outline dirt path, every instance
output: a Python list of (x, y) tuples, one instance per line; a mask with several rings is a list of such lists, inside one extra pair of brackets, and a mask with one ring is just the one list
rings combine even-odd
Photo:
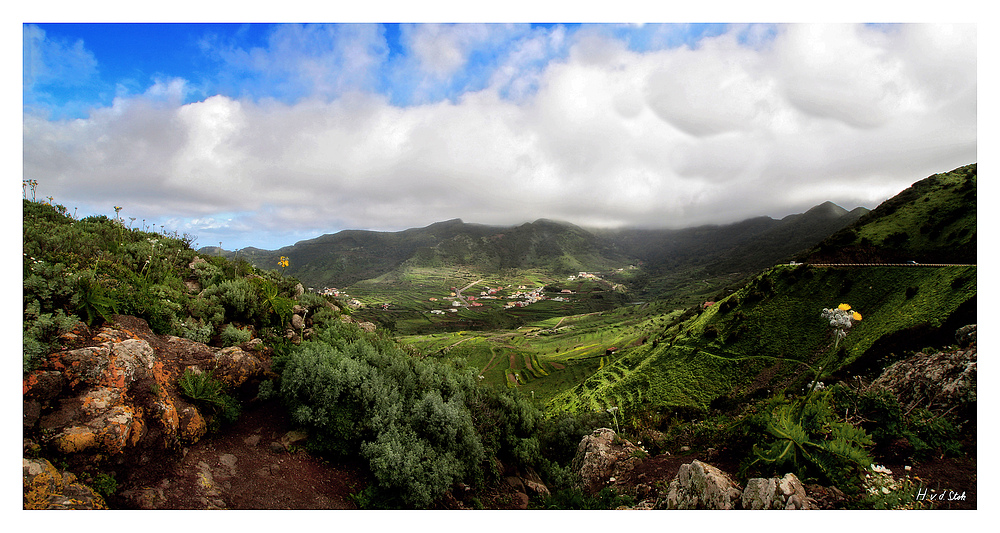
[(363, 489), (367, 483), (359, 468), (348, 465), (326, 464), (291, 445), (287, 450), (280, 442), (291, 428), (280, 405), (270, 403), (245, 410), (235, 425), (216, 436), (203, 439), (191, 447), (166, 478), (141, 480), (128, 502), (122, 502), (122, 506), (161, 509), (268, 509), (357, 509), (350, 495)]

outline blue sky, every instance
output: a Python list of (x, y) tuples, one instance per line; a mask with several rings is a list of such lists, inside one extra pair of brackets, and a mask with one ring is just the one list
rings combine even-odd
[(476, 223), (517, 224), (546, 216), (588, 226), (677, 227), (797, 213), (830, 199), (847, 208), (876, 205), (920, 178), (977, 161), (977, 26), (973, 24), (496, 24), (53, 24), (23, 23), (23, 179), (38, 180), (38, 194), (85, 214), (111, 214), (113, 205), (123, 206), (122, 215), (198, 236), (200, 244), (274, 249), (339, 229), (400, 230), (458, 217)]

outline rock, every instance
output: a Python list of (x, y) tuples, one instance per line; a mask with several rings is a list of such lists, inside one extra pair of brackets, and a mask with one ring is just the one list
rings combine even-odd
[(782, 478), (755, 478), (748, 480), (742, 495), (741, 502), (744, 509), (760, 510), (779, 509), (818, 509), (813, 501), (807, 497), (805, 488), (797, 477), (793, 473), (788, 473)]
[(726, 473), (711, 465), (695, 460), (692, 463), (681, 465), (676, 476), (670, 483), (668, 487), (666, 497), (657, 502), (657, 509), (700, 509), (727, 510), (737, 508), (741, 495), (739, 487)]
[(291, 447), (303, 443), (307, 440), (308, 436), (304, 431), (293, 430), (284, 434), (279, 440), (282, 446), (286, 449), (291, 449)]
[(214, 377), (219, 380), (233, 387), (239, 387), (252, 377), (261, 375), (263, 371), (263, 364), (259, 357), (236, 346), (219, 349), (214, 356), (215, 364)]
[(57, 470), (50, 462), (44, 459), (32, 459), (24, 458), (22, 462), (23, 466), (23, 506), (24, 510), (35, 509), (107, 509), (104, 498), (91, 488), (79, 482), (74, 474)]
[(846, 495), (841, 491), (835, 487), (825, 487), (815, 484), (805, 486), (811, 501), (818, 509), (835, 509), (842, 508), (842, 502), (847, 499)]
[(528, 493), (540, 497), (550, 497), (550, 491), (541, 478), (534, 469), (527, 467), (526, 472), (521, 477), (522, 484), (526, 488)]
[(527, 509), (530, 501), (528, 495), (522, 492), (515, 492), (513, 495), (513, 504), (516, 509), (524, 510)]
[[(238, 347), (218, 349), (191, 340), (153, 334), (144, 320), (126, 316), (116, 316), (112, 325), (93, 332), (88, 331), (75, 345), (81, 347), (55, 352), (42, 359), (37, 369), (23, 377), (23, 435), (39, 444), (42, 452), (58, 452), (74, 469), (110, 463), (121, 473), (134, 468), (166, 468), (187, 445), (197, 442), (207, 431), (206, 417), (182, 395), (177, 381), (187, 368), (213, 370), (217, 379), (236, 387), (255, 377), (263, 376), (268, 370), (265, 360)], [(135, 494), (137, 505), (151, 498), (151, 494)], [(127, 481), (123, 473), (119, 481)]]
[(369, 333), (373, 333), (376, 329), (376, 325), (371, 322), (361, 322), (357, 324), (361, 329)]
[(958, 329), (956, 332), (956, 341), (961, 348), (966, 348), (977, 342), (977, 324), (971, 324)]
[(618, 439), (614, 431), (608, 428), (600, 428), (595, 430), (589, 435), (584, 436), (579, 445), (571, 466), (572, 470), (580, 474), (582, 482), (582, 488), (585, 492), (594, 493), (600, 490), (608, 484), (612, 478), (620, 477), (624, 473), (632, 470), (640, 460), (632, 454), (639, 448), (623, 439)]
[(778, 482), (778, 487), (786, 503), (785, 509), (816, 509), (817, 507), (808, 500), (805, 489), (800, 480), (793, 473), (788, 473)]
[(301, 283), (297, 283), (294, 288), (293, 291), (293, 298), (296, 299), (300, 298), (304, 293), (306, 291)]
[(977, 349), (974, 343), (967, 347), (929, 354), (919, 353), (908, 359), (895, 363), (883, 371), (880, 377), (873, 382), (872, 386), (886, 388), (894, 393), (905, 411), (915, 407), (921, 407), (940, 412), (959, 411), (972, 408), (976, 401), (977, 361)]
[(778, 509), (785, 509), (785, 503), (780, 496), (777, 488), (778, 482), (778, 478), (752, 478), (747, 481), (746, 486), (743, 491), (741, 501), (743, 509), (757, 510)]
[(296, 330), (302, 330), (305, 326), (305, 322), (303, 318), (300, 314), (293, 314), (291, 320), (291, 326)]

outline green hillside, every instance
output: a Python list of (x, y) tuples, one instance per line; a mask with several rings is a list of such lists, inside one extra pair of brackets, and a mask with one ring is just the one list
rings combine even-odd
[(977, 165), (972, 164), (944, 173), (936, 174), (919, 181), (898, 195), (886, 201), (852, 225), (834, 234), (801, 257), (809, 263), (892, 262), (951, 263), (976, 264), (977, 249), (976, 228), (977, 195), (976, 191)]
[[(908, 345), (897, 341), (894, 345), (900, 357), (904, 350), (918, 350), (926, 344), (949, 344), (957, 327), (976, 321), (976, 267), (889, 267), (821, 268), (802, 265), (774, 267), (678, 327), (664, 331), (654, 342), (629, 349), (623, 357), (552, 401), (551, 410), (597, 410), (613, 405), (630, 412), (682, 408), (705, 411), (718, 396), (751, 396), (761, 390), (799, 392), (822, 369), (820, 380), (835, 376), (842, 367), (864, 360), (889, 356), (873, 348), (899, 332), (909, 332), (912, 338)], [(820, 312), (846, 302), (864, 316), (834, 351), (833, 333)]]

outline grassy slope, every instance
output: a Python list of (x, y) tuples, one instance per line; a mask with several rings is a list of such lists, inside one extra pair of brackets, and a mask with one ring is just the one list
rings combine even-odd
[(920, 181), (859, 219), (857, 223), (835, 234), (802, 257), (809, 262), (881, 262), (908, 261), (950, 263), (975, 263), (977, 252), (976, 218), (977, 203), (977, 165), (973, 164), (944, 173), (933, 175)]
[[(840, 344), (844, 352), (825, 370), (832, 371), (865, 355), (878, 339), (910, 327), (940, 325), (976, 294), (976, 267), (877, 267), (850, 269), (779, 266), (771, 269), (727, 298), (740, 303), (725, 312), (725, 299), (688, 322), (667, 341), (635, 348), (614, 364), (598, 372), (580, 386), (555, 398), (552, 409), (597, 409), (616, 404), (624, 411), (683, 407), (706, 408), (713, 399), (724, 394), (747, 393), (753, 388), (801, 387), (812, 375), (800, 361), (816, 369), (833, 351), (830, 327), (820, 318), (821, 309), (848, 302), (865, 317)], [(907, 288), (916, 287), (915, 293), (907, 299)]]
[[(553, 398), (550, 409), (598, 409), (617, 404), (624, 413), (679, 408), (706, 409), (714, 398), (724, 395), (739, 396), (765, 389), (802, 388), (821, 368), (824, 379), (842, 379), (848, 371), (866, 369), (877, 371), (892, 358), (890, 351), (917, 350), (927, 338), (947, 344), (956, 327), (975, 321), (976, 266), (924, 267), (817, 268), (806, 266), (775, 266), (682, 325), (662, 332), (661, 340), (628, 350), (613, 364), (600, 370), (580, 385)], [(803, 257), (812, 262), (896, 261), (914, 259), (923, 262), (976, 262), (976, 164), (923, 179), (823, 242)], [(831, 329), (820, 316), (821, 309), (848, 302), (865, 317), (840, 344), (836, 354)]]

